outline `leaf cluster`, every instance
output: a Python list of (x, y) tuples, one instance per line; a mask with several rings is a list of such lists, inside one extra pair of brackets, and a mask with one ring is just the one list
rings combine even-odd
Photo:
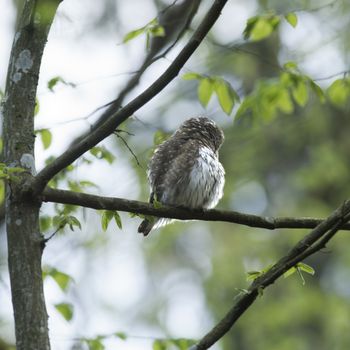
[(275, 31), (276, 31), (280, 24), (282, 19), (285, 19), (294, 29), (297, 25), (298, 19), (295, 13), (291, 12), (284, 15), (279, 15), (274, 13), (270, 13), (252, 17), (248, 19), (246, 26), (243, 33), (245, 39), (249, 39), (253, 41), (259, 41), (265, 39), (271, 35)]
[(164, 37), (166, 34), (163, 26), (160, 25), (157, 18), (154, 18), (144, 26), (135, 30), (132, 31), (126, 34), (123, 39), (123, 43), (125, 43), (136, 38), (137, 37), (143, 34), (146, 35), (146, 48), (149, 49), (150, 45), (150, 41), (152, 37)]
[(232, 86), (228, 81), (220, 77), (216, 76), (209, 76), (203, 75), (196, 73), (187, 73), (182, 76), (183, 79), (188, 80), (198, 80), (198, 96), (199, 100), (203, 107), (207, 107), (208, 104), (213, 94), (216, 94), (220, 105), (223, 111), (228, 115), (230, 115), (232, 111), (235, 104), (241, 101), (237, 93)]

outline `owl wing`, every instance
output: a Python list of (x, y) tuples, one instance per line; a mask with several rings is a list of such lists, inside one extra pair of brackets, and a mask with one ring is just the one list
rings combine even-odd
[(151, 190), (150, 201), (154, 202), (154, 199), (161, 200), (162, 194), (166, 179), (169, 175), (169, 172), (173, 171), (175, 159), (181, 155), (186, 147), (186, 144), (190, 141), (187, 139), (178, 139), (170, 138), (159, 146), (156, 150), (149, 164), (148, 174), (149, 182), (151, 186)]
[(186, 140), (172, 155), (171, 160), (163, 169), (162, 177), (160, 182), (156, 184), (155, 190), (158, 200), (165, 204), (186, 206), (186, 203), (181, 199), (183, 190), (187, 185), (190, 178), (190, 174), (198, 155), (198, 144), (193, 140)]

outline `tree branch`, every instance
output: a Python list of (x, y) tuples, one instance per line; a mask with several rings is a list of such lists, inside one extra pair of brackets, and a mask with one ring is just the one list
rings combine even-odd
[(197, 11), (201, 0), (185, 0), (179, 4), (173, 3), (160, 12), (159, 16), (159, 24), (164, 28), (165, 36), (157, 37), (153, 37), (151, 41), (150, 48), (143, 62), (140, 67), (135, 73), (127, 82), (125, 86), (119, 93), (117, 98), (103, 106), (99, 108), (107, 107), (107, 108), (93, 125), (91, 125), (90, 130), (85, 132), (73, 141), (72, 145), (79, 142), (100, 126), (120, 109), (126, 96), (138, 85), (141, 78), (145, 71), (155, 62), (166, 55), (176, 44), (189, 27), (193, 18)]
[[(276, 218), (259, 216), (232, 211), (218, 210), (214, 209), (208, 210), (193, 210), (163, 206), (160, 208), (156, 208), (151, 204), (133, 200), (129, 200), (120, 198), (106, 197), (64, 190), (51, 189), (47, 187), (43, 192), (42, 199), (45, 202), (51, 202), (76, 205), (99, 210), (115, 210), (139, 214), (184, 220), (220, 221), (233, 223), (253, 227), (263, 228), (271, 230), (282, 228), (298, 229), (307, 228), (313, 228), (321, 223), (324, 219), (312, 218), (302, 218), (284, 217)], [(350, 225), (346, 224), (341, 229), (350, 230)]]
[(350, 201), (347, 201), (300, 241), (283, 257), (265, 273), (254, 280), (248, 290), (241, 295), (233, 306), (221, 321), (200, 340), (197, 344), (190, 348), (192, 350), (203, 350), (209, 348), (226, 334), (240, 317), (252, 304), (265, 288), (272, 284), (287, 271), (301, 261), (323, 248), (336, 233), (350, 218)]
[(107, 137), (123, 122), (160, 92), (163, 89), (178, 75), (181, 69), (191, 56), (200, 44), (214, 24), (218, 18), (227, 0), (215, 0), (202, 22), (194, 33), (189, 41), (166, 70), (156, 81), (137, 97), (113, 115), (103, 124), (80, 142), (73, 146), (67, 150), (53, 162), (46, 166), (36, 177), (31, 184), (31, 190), (35, 193), (39, 193), (43, 190), (50, 179), (56, 174), (74, 161), (91, 148)]

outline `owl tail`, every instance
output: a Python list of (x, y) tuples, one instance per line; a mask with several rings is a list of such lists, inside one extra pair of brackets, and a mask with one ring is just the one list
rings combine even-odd
[(142, 221), (138, 228), (138, 232), (144, 234), (142, 235), (147, 236), (150, 232), (155, 224), (156, 224), (157, 220), (157, 219), (151, 221), (147, 219), (146, 219)]

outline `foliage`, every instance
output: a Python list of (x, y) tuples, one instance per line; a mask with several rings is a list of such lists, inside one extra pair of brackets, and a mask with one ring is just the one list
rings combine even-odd
[(52, 133), (47, 129), (39, 129), (41, 130), (36, 130), (36, 134), (39, 134), (41, 138), (42, 143), (45, 150), (49, 148), (52, 142)]
[(327, 94), (331, 103), (339, 107), (345, 106), (348, 101), (350, 97), (350, 78), (344, 78), (342, 79), (338, 79), (333, 82), (332, 83), (328, 88), (327, 90)]
[(68, 303), (59, 303), (54, 305), (56, 309), (62, 316), (66, 321), (71, 321), (73, 317), (74, 311), (74, 307), (72, 304)]
[(215, 93), (218, 99), (220, 105), (223, 111), (228, 115), (230, 115), (235, 104), (235, 103), (241, 101), (238, 95), (229, 82), (220, 77), (212, 76), (207, 76), (201, 75), (197, 73), (188, 73), (183, 75), (183, 79), (188, 80), (199, 80), (198, 89), (198, 96), (199, 100), (203, 107), (207, 107), (213, 93)]
[(244, 30), (244, 39), (250, 39), (253, 41), (259, 41), (268, 37), (277, 30), (280, 24), (282, 18), (284, 18), (294, 29), (297, 25), (298, 19), (295, 13), (291, 12), (284, 15), (278, 15), (274, 13), (268, 13), (270, 14), (256, 16), (248, 19), (246, 26)]
[(106, 231), (111, 220), (114, 218), (115, 222), (120, 230), (121, 228), (122, 230), (122, 224), (120, 216), (118, 212), (116, 211), (103, 210), (102, 212), (101, 219), (101, 223), (103, 231)]
[(313, 91), (315, 95), (321, 103), (325, 102), (325, 96), (323, 90), (309, 77), (298, 70), (297, 65), (293, 62), (287, 62), (277, 80), (276, 78), (259, 82), (253, 92), (248, 96), (244, 100), (238, 109), (236, 115), (236, 119), (244, 115), (249, 114), (254, 118), (263, 119), (269, 122), (278, 115), (278, 111), (289, 115), (295, 111), (295, 104), (304, 108), (309, 99), (309, 90)]
[(124, 36), (123, 42), (126, 43), (131, 40), (143, 34), (147, 35), (146, 36), (146, 47), (149, 48), (150, 46), (150, 39), (153, 37), (162, 37), (166, 35), (164, 28), (160, 25), (159, 24), (157, 18), (154, 18), (144, 26), (128, 33)]
[(104, 146), (96, 146), (92, 148), (91, 148), (89, 152), (95, 157), (98, 159), (102, 159), (107, 161), (110, 164), (112, 164), (115, 159), (115, 156)]
[(4, 163), (0, 163), (0, 180), (14, 181), (18, 181), (19, 179), (19, 178), (16, 174), (22, 173), (26, 171), (26, 169), (19, 167), (9, 167)]
[(76, 84), (71, 82), (68, 82), (60, 76), (56, 76), (52, 78), (47, 82), (47, 88), (52, 92), (54, 92), (54, 90), (57, 84), (60, 83), (64, 85), (69, 86), (75, 88), (76, 86)]

